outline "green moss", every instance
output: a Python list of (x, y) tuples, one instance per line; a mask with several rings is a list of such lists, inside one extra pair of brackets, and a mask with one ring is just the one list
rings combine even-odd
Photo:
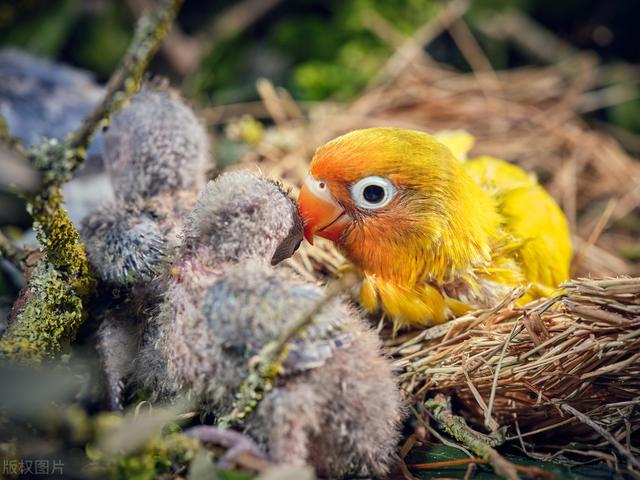
[(4, 142), (9, 143), (13, 141), (6, 121), (3, 117), (0, 116), (0, 139)]
[(169, 473), (187, 469), (199, 448), (198, 441), (180, 434), (171, 434), (164, 437), (156, 438), (149, 442), (143, 451), (137, 455), (118, 460), (110, 470), (110, 477), (116, 479), (129, 479), (136, 478), (141, 480), (146, 479), (152, 480), (164, 473)]
[[(79, 240), (79, 235), (63, 206), (63, 198), (59, 187), (51, 185), (32, 198), (27, 207), (34, 219), (34, 227), (39, 241), (43, 247), (44, 257), (31, 272), (28, 289), (24, 294), (25, 304), (7, 332), (0, 341), (0, 355), (22, 360), (39, 361), (60, 351), (73, 339), (76, 331), (83, 319), (83, 301), (95, 284), (90, 272), (86, 252)], [(48, 183), (65, 176), (68, 170), (64, 164), (69, 161), (69, 152), (56, 142), (45, 141), (30, 152), (35, 164), (48, 173), (43, 182)], [(44, 165), (57, 165), (55, 169), (44, 170)], [(52, 156), (62, 161), (50, 162)]]
[[(48, 138), (28, 150), (29, 161), (41, 172), (41, 191), (28, 200), (28, 209), (34, 220), (34, 228), (45, 255), (31, 273), (27, 290), (23, 292), (18, 314), (0, 341), (0, 356), (16, 360), (38, 362), (59, 352), (71, 342), (84, 317), (83, 301), (95, 286), (84, 246), (79, 242), (79, 235), (64, 208), (61, 187), (83, 162), (86, 148), (96, 128), (137, 91), (149, 62), (169, 28), (183, 0), (168, 0), (164, 8), (154, 11), (152, 15), (142, 17), (121, 68), (114, 76), (113, 89), (98, 111), (76, 132), (63, 141)], [(0, 123), (0, 137), (7, 137), (6, 124)]]
[(199, 441), (176, 432), (157, 436), (148, 441), (144, 448), (137, 453), (125, 456), (108, 456), (99, 450), (92, 447), (87, 447), (87, 456), (92, 462), (90, 469), (108, 478), (121, 479), (151, 480), (167, 475), (186, 472), (196, 455), (200, 449)]
[(66, 274), (79, 295), (87, 295), (91, 284), (87, 255), (84, 247), (79, 240), (79, 234), (70, 220), (66, 211), (63, 206), (62, 194), (58, 188), (50, 188), (46, 195), (38, 195), (29, 205), (29, 209), (34, 219), (34, 227), (38, 240), (43, 247), (47, 260), (54, 265), (57, 269)]
[(77, 0), (48, 0), (44, 1), (20, 1), (0, 2), (0, 43), (4, 46), (11, 45), (43, 57), (53, 57), (59, 54), (64, 47), (69, 35), (73, 31), (80, 9)]
[(28, 297), (23, 309), (17, 316), (9, 329), (0, 340), (0, 356), (23, 360), (39, 361), (61, 350), (71, 340), (78, 326), (82, 323), (83, 315), (82, 301), (75, 291), (67, 276), (60, 273), (49, 261), (40, 261), (32, 273), (29, 286)]

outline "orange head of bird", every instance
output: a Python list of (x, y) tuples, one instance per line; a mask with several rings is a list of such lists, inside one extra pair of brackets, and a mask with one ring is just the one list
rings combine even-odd
[(446, 208), (447, 196), (444, 192), (461, 168), (448, 149), (425, 133), (392, 128), (371, 128), (352, 132), (337, 138), (318, 149), (310, 166), (310, 170), (299, 196), (299, 209), (304, 222), (304, 236), (311, 244), (315, 235), (329, 239), (344, 247), (359, 239), (396, 241), (423, 234), (431, 229), (430, 223), (439, 221), (437, 215), (429, 215)]

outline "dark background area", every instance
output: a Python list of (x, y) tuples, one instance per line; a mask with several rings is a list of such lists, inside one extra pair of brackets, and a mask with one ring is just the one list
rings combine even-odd
[[(234, 7), (245, 4), (249, 10), (261, 2), (248, 2), (187, 0), (180, 14), (179, 29), (188, 37), (210, 37), (204, 43), (202, 61), (198, 68), (185, 74), (163, 54), (156, 60), (152, 70), (166, 75), (182, 86), (186, 94), (204, 104), (240, 102), (257, 98), (254, 81), (262, 75), (287, 88), (298, 100), (350, 99), (362, 89), (393, 50), (393, 46), (373, 31), (375, 22), (381, 20), (398, 38), (405, 38), (436, 15), (440, 3), (433, 0), (298, 0), (266, 1), (274, 6), (258, 18), (234, 30), (234, 22), (243, 23)], [(0, 5), (0, 46), (16, 46), (42, 56), (68, 63), (94, 72), (98, 81), (104, 81), (114, 69), (129, 41), (135, 19), (147, 2), (136, 0), (120, 1), (98, 0), (1, 0)], [(465, 19), (485, 50), (494, 68), (501, 69), (531, 64), (535, 60), (522, 54), (511, 44), (486, 34), (497, 14), (515, 9), (524, 12), (576, 48), (595, 51), (605, 63), (637, 63), (640, 59), (640, 30), (636, 27), (640, 14), (640, 3), (631, 1), (567, 0), (480, 0), (472, 2)], [(608, 109), (600, 115), (625, 129), (640, 133), (640, 101), (632, 100)], [(470, 68), (445, 32), (428, 48), (434, 58), (463, 70)]]

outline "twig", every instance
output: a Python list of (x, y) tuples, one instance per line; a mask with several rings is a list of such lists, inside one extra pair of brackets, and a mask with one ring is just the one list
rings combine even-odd
[(499, 429), (499, 425), (496, 420), (492, 417), (491, 413), (488, 408), (482, 397), (474, 384), (465, 368), (463, 371), (466, 380), (472, 394), (480, 407), (485, 413), (485, 419), (486, 425), (491, 431), (495, 431)]
[(574, 274), (577, 267), (581, 263), (583, 258), (594, 244), (595, 245), (604, 230), (607, 226), (616, 208), (618, 202), (614, 199), (611, 199), (608, 203), (605, 209), (598, 220), (585, 244), (583, 244), (575, 256), (574, 260), (572, 263), (572, 274)]
[[(479, 464), (484, 465), (490, 463), (486, 460), (481, 458), (468, 458), (464, 459), (459, 459), (435, 462), (428, 463), (414, 464), (407, 465), (408, 469), (422, 470), (448, 468), (465, 465), (472, 467)], [(529, 467), (516, 464), (512, 464), (517, 471), (536, 478), (555, 478), (554, 475), (537, 467)]]
[(501, 39), (510, 38), (518, 45), (539, 59), (549, 63), (556, 63), (579, 54), (579, 51), (539, 24), (524, 14), (518, 11), (510, 11), (510, 12), (485, 18), (483, 21), (477, 22), (477, 26), (488, 36)]
[(16, 138), (12, 136), (10, 132), (9, 127), (4, 117), (0, 116), (0, 141), (12, 148), (15, 152), (24, 157), (26, 157), (26, 152), (24, 148), (20, 142)]
[[(197, 69), (203, 57), (216, 45), (246, 30), (279, 4), (282, 0), (242, 0), (234, 3), (215, 16), (202, 27), (197, 34), (190, 36), (177, 29), (170, 32), (162, 47), (163, 54), (178, 74), (185, 76), (193, 74)], [(152, 4), (152, 0), (128, 0), (128, 4), (133, 13), (138, 15)]]
[(514, 323), (513, 329), (505, 341), (501, 351), (495, 371), (492, 384), (490, 396), (484, 419), (485, 426), (496, 425), (491, 415), (495, 398), (499, 376), (504, 357), (509, 344), (511, 341), (520, 330), (516, 334), (516, 330), (519, 324)]
[(405, 36), (400, 33), (397, 28), (374, 8), (370, 8), (363, 15), (362, 22), (363, 26), (379, 37), (379, 39), (386, 43), (390, 46), (395, 48), (399, 48), (405, 43)]
[(15, 189), (20, 192), (30, 194), (34, 192), (39, 188), (40, 182), (40, 172), (30, 163), (27, 150), (25, 149), (20, 140), (11, 135), (8, 124), (3, 116), (0, 116), (0, 154), (3, 158), (2, 175), (0, 179), (0, 187), (4, 188)]
[(316, 315), (329, 303), (335, 298), (349, 289), (355, 282), (355, 276), (345, 275), (327, 287), (326, 294), (307, 312), (284, 329), (278, 338), (266, 344), (260, 351), (252, 363), (250, 372), (241, 385), (231, 412), (218, 420), (218, 426), (226, 427), (232, 424), (241, 424), (248, 414), (252, 412), (263, 397), (264, 393), (270, 390), (273, 381), (279, 373), (283, 362), (286, 358), (289, 342), (304, 331), (314, 320)]
[(396, 51), (389, 59), (378, 74), (369, 85), (371, 87), (385, 84), (391, 79), (395, 78), (414, 62), (415, 59), (422, 54), (424, 48), (447, 27), (454, 21), (465, 13), (468, 8), (468, 0), (452, 0), (441, 10), (435, 19), (426, 23), (416, 31), (414, 35), (401, 46)]
[(573, 415), (576, 419), (592, 428), (601, 435), (612, 445), (626, 458), (628, 462), (636, 468), (640, 469), (640, 461), (609, 432), (592, 420), (586, 415), (568, 404), (562, 404), (560, 408), (565, 411)]
[(473, 478), (476, 468), (476, 464), (471, 463), (467, 465), (467, 467), (463, 480), (470, 480)]
[[(412, 413), (414, 418), (431, 434), (443, 444), (451, 447), (461, 451), (470, 458), (473, 458), (473, 456), (469, 450), (463, 446), (454, 442), (449, 441), (444, 437), (436, 430), (434, 429), (424, 420), (422, 415), (419, 415), (415, 408), (411, 407), (410, 410)], [(433, 417), (432, 413), (427, 410), (426, 412), (429, 416)]]
[(486, 72), (490, 74), (490, 77), (478, 77), (479, 83), (482, 83), (483, 79), (487, 78), (494, 82), (494, 86), (498, 86), (499, 82), (498, 78), (494, 71), (489, 59), (463, 19), (460, 18), (450, 24), (448, 30), (452, 36), (458, 47), (474, 72)]
[(288, 116), (283, 106), (280, 98), (274, 86), (269, 80), (263, 78), (257, 79), (256, 86), (257, 90), (267, 110), (271, 117), (278, 126), (284, 126)]
[(500, 432), (495, 432), (489, 435), (485, 435), (475, 431), (468, 426), (463, 418), (452, 414), (450, 399), (439, 393), (434, 399), (427, 400), (426, 405), (434, 418), (446, 432), (469, 448), (474, 453), (482, 459), (487, 461), (493, 468), (496, 474), (509, 480), (517, 480), (519, 477), (515, 465), (508, 461), (497, 452), (493, 447), (500, 445), (504, 442), (504, 435)]
[(212, 19), (208, 26), (204, 28), (198, 33), (197, 37), (201, 44), (205, 45), (209, 48), (214, 44), (232, 37), (240, 32), (245, 30), (281, 2), (281, 0), (244, 0), (234, 3), (228, 8)]
[(579, 103), (579, 111), (584, 114), (634, 100), (640, 96), (635, 84), (631, 83), (618, 84), (584, 93), (580, 96)]

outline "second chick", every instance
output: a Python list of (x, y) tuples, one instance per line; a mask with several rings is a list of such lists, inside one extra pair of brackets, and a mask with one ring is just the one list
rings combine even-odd
[[(148, 330), (138, 369), (140, 381), (157, 394), (167, 396), (181, 392), (199, 400), (201, 407), (219, 418), (230, 413), (243, 380), (249, 375), (252, 360), (264, 346), (278, 337), (290, 323), (306, 313), (325, 297), (323, 289), (300, 280), (290, 271), (270, 265), (293, 254), (302, 237), (302, 226), (294, 204), (276, 184), (246, 172), (224, 174), (208, 185), (187, 222), (183, 244), (174, 264), (160, 311)], [(243, 424), (244, 431), (260, 444), (275, 461), (290, 464), (311, 464), (320, 474), (335, 478), (351, 474), (384, 475), (393, 463), (403, 412), (400, 396), (388, 362), (381, 356), (377, 337), (344, 301), (336, 299), (323, 308), (306, 331), (290, 342), (286, 358), (272, 386)]]

